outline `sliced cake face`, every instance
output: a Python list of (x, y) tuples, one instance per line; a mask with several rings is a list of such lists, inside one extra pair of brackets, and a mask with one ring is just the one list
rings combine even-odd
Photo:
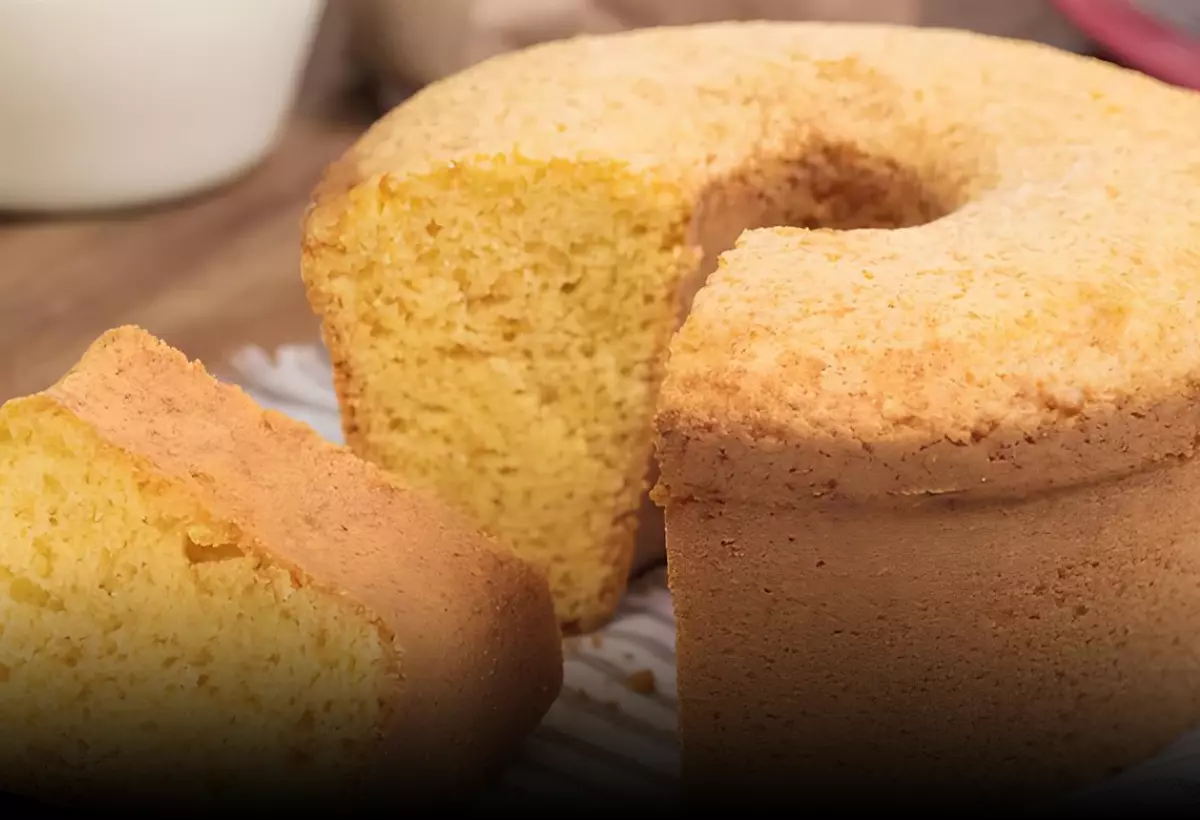
[(339, 220), (337, 248), (310, 244), (305, 268), (311, 292), (324, 315), (326, 333), (335, 362), (348, 440), (359, 454), (397, 474), (405, 484), (435, 490), (550, 578), (560, 621), (568, 631), (590, 630), (614, 611), (630, 566), (637, 512), (650, 453), (650, 426), (665, 346), (675, 323), (684, 225), (670, 204), (669, 192), (610, 163), (548, 162), (498, 156), (356, 191)]
[(103, 440), (95, 430), (47, 398), (10, 401), (0, 412), (0, 718), (0, 788), (38, 795), (81, 795), (127, 799), (193, 792), (198, 796), (265, 796), (350, 782), (374, 752), (401, 671), (386, 629), (362, 609), (271, 560), (237, 526), (206, 508), (187, 488), (155, 471), (147, 462)]

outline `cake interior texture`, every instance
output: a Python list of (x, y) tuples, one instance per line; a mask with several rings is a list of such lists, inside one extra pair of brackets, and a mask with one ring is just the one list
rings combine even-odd
[(353, 400), (379, 409), (355, 416), (350, 438), (382, 466), (436, 490), (471, 513), (478, 523), (544, 571), (555, 592), (561, 622), (576, 625), (594, 615), (595, 600), (611, 608), (622, 591), (649, 450), (651, 417), (660, 364), (645, 352), (663, 349), (673, 326), (671, 289), (679, 268), (669, 212), (655, 207), (654, 190), (614, 166), (533, 162), (501, 157), (487, 163), (469, 163), (378, 187), (354, 202), (370, 234), (351, 237), (357, 251), (330, 285), (347, 313), (344, 323), (364, 338), (355, 368), (372, 373)]
[(381, 721), (386, 687), (396, 672), (394, 655), (378, 624), (363, 612), (261, 558), (237, 527), (214, 516), (174, 483), (161, 478), (140, 459), (107, 442), (74, 415), (42, 396), (8, 402), (0, 413), (0, 713), (6, 717), (0, 737), (0, 789), (68, 798), (77, 793), (121, 802), (187, 794), (200, 799), (271, 797), (336, 787), (363, 767)]

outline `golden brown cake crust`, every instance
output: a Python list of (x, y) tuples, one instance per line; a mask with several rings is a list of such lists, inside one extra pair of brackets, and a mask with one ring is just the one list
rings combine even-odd
[[(1200, 652), (1193, 637), (1200, 628), (1196, 591), (1200, 584), (1200, 462), (1192, 461), (1107, 482), (1036, 495), (1019, 502), (966, 502), (944, 497), (908, 497), (862, 504), (829, 497), (788, 507), (709, 501), (672, 502), (666, 511), (673, 603), (679, 627), (677, 650), (683, 773), (693, 797), (772, 797), (843, 809), (857, 799), (876, 807), (972, 800), (988, 808), (1055, 797), (1149, 760), (1195, 727), (1200, 716)], [(872, 791), (860, 793), (862, 771), (873, 772)]]
[(398, 487), (377, 469), (319, 438), (311, 429), (273, 411), (263, 411), (239, 389), (206, 377), (203, 367), (135, 327), (110, 331), (91, 347), (77, 366), (45, 395), (93, 427), (108, 441), (152, 463), (155, 468), (188, 488), (211, 509), (235, 523), (274, 563), (371, 609), (392, 634), (401, 656), (401, 676), (380, 768), (397, 782), (428, 787), (431, 794), (443, 787), (457, 788), (486, 774), (543, 715), (558, 694), (562, 682), (561, 643), (545, 580), (523, 563), (496, 549), (460, 516), (433, 499)]
[[(324, 179), (307, 219), (307, 253), (339, 242), (341, 202), (360, 188), (466, 159), (517, 152), (535, 158), (614, 159), (676, 188), (682, 201), (699, 202), (707, 189), (758, 159), (800, 157), (830, 143), (893, 159), (922, 178), (947, 213), (925, 225), (897, 230), (842, 231), (766, 229), (749, 232), (709, 280), (676, 343), (660, 406), (664, 450), (683, 448), (693, 436), (780, 441), (780, 469), (810, 471), (794, 490), (863, 495), (1023, 488), (1030, 478), (1068, 483), (1188, 452), (1199, 429), (1190, 397), (1200, 372), (1200, 326), (1195, 320), (1200, 208), (1200, 96), (1118, 68), (1037, 45), (960, 32), (836, 24), (731, 23), (572, 40), (497, 58), (429, 88), (379, 122)], [(668, 473), (661, 479), (667, 492), (682, 497), (717, 492), (703, 476)], [(722, 487), (754, 487), (753, 476), (730, 475)]]

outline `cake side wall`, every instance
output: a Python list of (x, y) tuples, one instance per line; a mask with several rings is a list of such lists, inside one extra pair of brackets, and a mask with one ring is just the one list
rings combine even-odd
[(1001, 502), (967, 503), (932, 497), (863, 504), (807, 498), (785, 507), (749, 502), (670, 502), (666, 512), (670, 580), (678, 622), (678, 672), (685, 779), (694, 795), (744, 798), (751, 787), (761, 797), (850, 800), (867, 770), (874, 782), (868, 801), (946, 799), (989, 801), (1038, 798), (1096, 780), (1148, 758), (1200, 721), (1200, 653), (1193, 639), (1200, 627), (1200, 505), (1200, 465), (1188, 462), (1110, 482)]
[(1062, 489), (1118, 479), (1129, 474), (1192, 458), (1200, 446), (1200, 399), (1195, 395), (1136, 395), (1067, 412), (1048, 408), (1040, 422), (1026, 426), (1014, 418), (971, 436), (953, 439), (935, 427), (913, 427), (884, 435), (857, 437), (851, 429), (819, 430), (751, 412), (736, 391), (721, 400), (690, 394), (669, 375), (656, 420), (658, 457), (661, 471), (658, 494), (663, 498), (740, 500), (788, 506), (804, 498), (838, 497), (862, 502), (900, 496), (936, 495), (966, 500), (1016, 498), (1054, 488)]

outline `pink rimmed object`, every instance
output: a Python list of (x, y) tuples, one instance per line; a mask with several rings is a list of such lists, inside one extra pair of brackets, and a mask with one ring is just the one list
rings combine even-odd
[(1130, 67), (1170, 83), (1200, 90), (1200, 4), (1192, 0), (1053, 0), (1059, 11), (1112, 56)]

